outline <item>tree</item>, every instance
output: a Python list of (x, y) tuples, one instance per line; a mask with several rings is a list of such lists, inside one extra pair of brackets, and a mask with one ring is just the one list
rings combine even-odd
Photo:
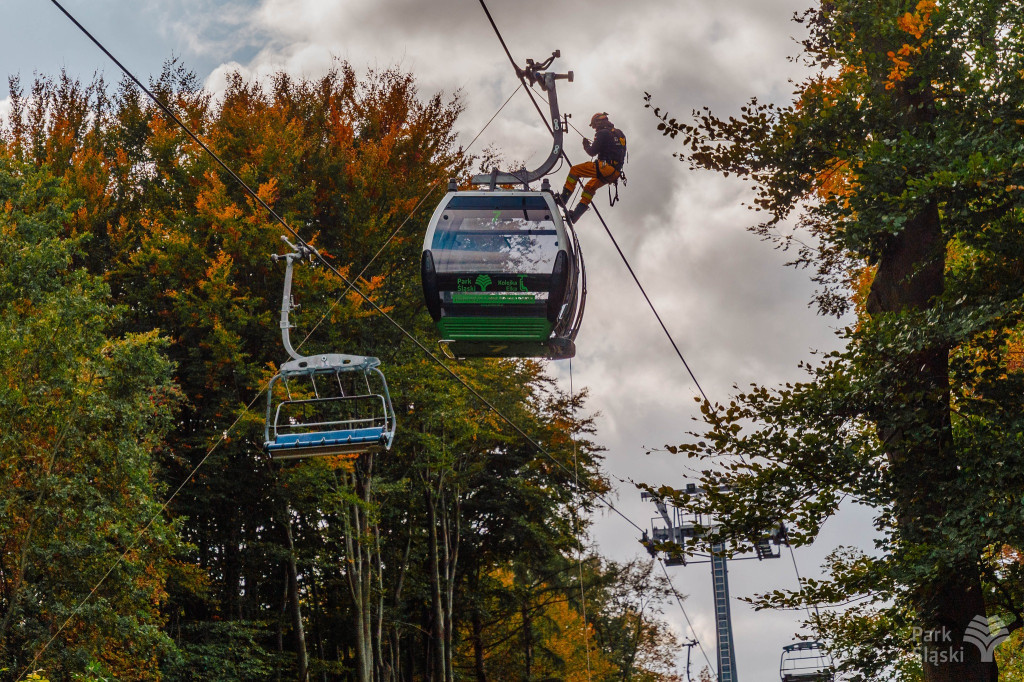
[(49, 172), (0, 155), (0, 412), (7, 418), (0, 436), (0, 647), (0, 673), (8, 680), (41, 668), (56, 679), (93, 675), (128, 680), (152, 679), (158, 675), (159, 655), (171, 646), (162, 630), (166, 583), (182, 550), (173, 526), (162, 517), (153, 455), (172, 425), (180, 395), (170, 379), (172, 367), (164, 354), (166, 343), (155, 333), (117, 335), (113, 331), (126, 309), (112, 304), (106, 284), (77, 264), (89, 242), (87, 235), (64, 239), (60, 233), (80, 204), (69, 199), (62, 183)]
[(800, 595), (770, 594), (761, 605), (866, 600), (875, 606), (827, 619), (844, 658), (843, 668), (873, 679), (927, 637), (943, 637), (964, 662), (919, 661), (924, 680), (996, 680), (997, 671), (963, 635), (975, 616), (1001, 615), (1013, 630), (1021, 627), (1020, 582), (992, 555), (1003, 546), (1021, 548), (1022, 375), (1015, 359), (1021, 330), (1024, 188), (1024, 12), (1020, 2), (873, 2), (839, 0), (824, 2), (797, 19), (809, 28), (802, 57), (817, 73), (798, 86), (793, 104), (779, 107), (753, 100), (734, 117), (719, 118), (705, 108), (688, 124), (655, 110), (664, 134), (682, 139), (690, 165), (754, 180), (755, 206), (769, 215), (754, 231), (765, 238), (795, 211), (813, 242), (800, 248), (796, 263), (813, 269), (821, 288), (816, 302), (824, 315), (854, 311), (858, 321), (843, 334), (848, 347), (807, 368), (808, 381), (773, 389), (755, 386), (726, 405), (703, 405), (707, 429), (680, 450), (716, 462), (703, 475), (707, 507), (723, 521), (721, 536), (750, 537), (784, 519), (798, 544), (812, 541), (821, 525), (848, 496), (878, 510), (879, 555), (839, 553), (830, 562), (831, 579), (821, 584), (808, 581)]

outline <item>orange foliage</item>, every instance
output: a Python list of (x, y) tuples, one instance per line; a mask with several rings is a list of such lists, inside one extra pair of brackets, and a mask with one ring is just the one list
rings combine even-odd
[(856, 180), (856, 176), (848, 161), (840, 159), (833, 159), (817, 175), (815, 186), (815, 191), (823, 200), (843, 199), (843, 206), (848, 206), (849, 199), (859, 186)]
[(857, 270), (853, 275), (853, 288), (852, 299), (854, 304), (858, 319), (864, 319), (866, 315), (866, 309), (867, 299), (878, 267), (874, 265), (866, 265)]
[[(103, 97), (66, 79), (56, 84), (42, 79), (32, 95), (19, 101), (21, 120), (0, 129), (0, 152), (39, 166), (48, 164), (73, 202), (73, 213), (60, 235), (92, 235), (81, 258), (92, 273), (104, 278), (122, 308), (124, 329), (161, 329), (178, 364), (178, 379), (189, 402), (188, 424), (161, 446), (175, 466), (208, 449), (208, 424), (227, 423), (267, 380), (266, 366), (283, 357), (275, 315), (280, 306), (282, 266), (271, 263), (268, 254), (281, 253), (284, 230), (234, 184), (192, 141), (145, 99)], [(418, 101), (411, 78), (386, 72), (361, 85), (346, 65), (320, 80), (294, 82), (282, 76), (269, 91), (233, 78), (222, 102), (214, 106), (171, 70), (158, 91), (233, 170), (347, 277), (383, 245), (435, 181), (463, 173), (468, 162), (454, 144), (451, 128), (460, 107), (455, 103)], [(355, 292), (335, 304), (347, 285), (325, 267), (296, 267), (294, 295), (303, 305), (292, 319), (305, 332), (329, 309), (335, 323), (317, 326), (317, 345), (346, 351), (360, 331), (351, 321), (377, 315)], [(202, 597), (211, 582), (199, 566), (164, 560), (134, 574), (128, 587), (141, 595), (140, 611), (158, 625), (169, 573), (177, 590)], [(73, 621), (61, 638), (71, 643), (94, 639), (116, 679), (153, 679), (154, 664), (129, 648), (101, 647), (102, 628)], [(1, 458), (0, 471), (9, 480), (30, 490), (32, 469), (51, 449), (56, 436), (52, 427), (40, 427), (20, 441), (16, 472), (7, 470), (10, 458)], [(387, 311), (396, 309), (396, 290), (388, 264), (383, 257), (357, 283)], [(219, 451), (230, 466), (248, 467), (237, 454), (253, 451), (252, 441), (262, 437), (259, 415), (246, 419)], [(0, 552), (20, 554), (30, 518), (12, 508), (0, 537)], [(3, 374), (12, 367), (32, 367), (32, 361), (12, 356), (6, 370), (0, 369), (0, 386), (28, 385), (30, 377)], [(411, 225), (391, 245), (392, 251), (419, 252), (413, 236), (423, 224)], [(326, 458), (324, 465), (352, 472), (356, 455)], [(11, 313), (32, 315), (31, 299), (9, 301)], [(234, 487), (237, 478), (217, 472), (208, 485)], [(125, 562), (133, 566), (146, 560), (146, 552), (131, 552)], [(116, 490), (115, 467), (109, 481), (91, 482)], [(0, 202), (10, 212), (22, 209), (5, 196)], [(57, 466), (77, 466), (80, 458), (64, 457)], [(141, 501), (125, 498), (121, 508), (136, 509)], [(18, 226), (4, 220), (0, 230), (15, 233)], [(61, 542), (67, 529), (57, 529), (50, 540)], [(70, 595), (52, 595), (72, 603)]]
[(1024, 334), (1019, 334), (1007, 342), (1005, 353), (1006, 372), (1010, 373), (1019, 373), (1024, 371)]
[(213, 171), (209, 171), (204, 175), (209, 185), (200, 191), (195, 203), (195, 208), (197, 213), (215, 223), (224, 223), (233, 221), (241, 217), (245, 214), (240, 208), (227, 197), (226, 189), (224, 185)]
[(588, 682), (594, 679), (610, 679), (617, 672), (616, 667), (603, 656), (597, 645), (593, 626), (585, 622), (580, 613), (572, 609), (563, 601), (547, 606), (543, 615), (554, 625), (553, 632), (545, 639), (544, 646), (565, 664), (564, 682)]
[(361, 453), (355, 453), (351, 454), (346, 454), (330, 456), (321, 458), (324, 465), (333, 470), (341, 470), (347, 473), (352, 473), (355, 469), (355, 465)]
[[(920, 54), (934, 42), (930, 39), (916, 46), (905, 42), (897, 51), (889, 51), (887, 55), (893, 63), (885, 85), (886, 89), (893, 89), (896, 83), (906, 79), (912, 72), (911, 57)], [(920, 40), (931, 24), (931, 18), (936, 8), (935, 0), (919, 0), (914, 13), (907, 13), (897, 18), (897, 26), (903, 31), (913, 36), (916, 40)]]
[[(534, 654), (532, 675), (538, 678), (553, 675), (567, 682), (579, 682), (617, 678), (622, 673), (602, 649), (600, 639), (594, 628), (559, 590), (552, 590), (544, 584), (534, 585), (529, 601), (531, 638)], [(523, 672), (523, 612), (521, 608), (507, 613), (502, 619), (496, 620), (482, 633), (484, 641), (489, 644), (484, 653), (485, 668), (493, 679), (513, 679)], [(511, 592), (516, 590), (517, 579), (509, 568), (496, 568), (491, 571), (489, 578)], [(472, 656), (469, 652), (462, 652), (468, 658)], [(469, 636), (462, 638), (468, 644)], [(543, 651), (545, 656), (537, 655)]]

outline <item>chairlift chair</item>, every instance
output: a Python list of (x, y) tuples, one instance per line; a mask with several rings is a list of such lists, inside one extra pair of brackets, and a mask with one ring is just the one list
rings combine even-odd
[(784, 646), (780, 662), (780, 674), (781, 682), (833, 682), (834, 676), (832, 660), (819, 641), (804, 641)]
[(379, 368), (380, 360), (374, 357), (332, 353), (306, 357), (299, 354), (291, 346), (289, 313), (294, 307), (291, 296), (293, 263), (315, 253), (310, 246), (302, 245), (282, 256), (274, 256), (274, 261), (283, 258), (287, 261), (280, 324), (284, 346), (292, 359), (282, 364), (278, 373), (269, 384), (265, 427), (264, 448), (276, 460), (382, 451), (391, 448), (396, 428), (396, 420), (385, 377)]

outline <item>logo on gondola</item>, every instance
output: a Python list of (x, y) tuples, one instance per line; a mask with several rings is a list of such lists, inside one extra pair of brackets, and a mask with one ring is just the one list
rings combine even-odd
[(478, 287), (479, 285), (481, 291), (486, 291), (488, 286), (492, 283), (492, 279), (486, 274), (482, 274), (477, 276), (475, 283)]

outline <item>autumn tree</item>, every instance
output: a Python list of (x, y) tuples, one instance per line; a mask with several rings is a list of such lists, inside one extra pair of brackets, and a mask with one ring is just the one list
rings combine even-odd
[(544, 566), (516, 566), (492, 571), (486, 578), (488, 590), (476, 592), (484, 625), (478, 632), (484, 645), (479, 651), (476, 639), (470, 640), (478, 660), (475, 679), (561, 679), (568, 681), (597, 680), (634, 680), (638, 682), (681, 682), (675, 671), (680, 647), (678, 641), (658, 615), (671, 593), (666, 581), (653, 575), (653, 561), (618, 564), (591, 554), (575, 559), (568, 557)]
[[(707, 430), (681, 449), (706, 461), (707, 508), (722, 520), (721, 535), (748, 537), (785, 520), (796, 544), (810, 543), (845, 498), (875, 508), (880, 550), (872, 556), (846, 550), (833, 555), (825, 583), (807, 582), (799, 595), (770, 594), (761, 605), (857, 602), (857, 608), (821, 619), (818, 636), (830, 638), (844, 670), (868, 680), (891, 674), (902, 660), (930, 681), (997, 680), (996, 666), (963, 636), (973, 618), (999, 615), (1013, 631), (1021, 626), (1021, 582), (999, 557), (1003, 547), (1020, 548), (1024, 461), (1021, 449), (1023, 377), (1019, 365), (1024, 258), (1024, 9), (1018, 2), (891, 2), (827, 1), (797, 18), (808, 32), (801, 58), (816, 73), (797, 86), (793, 102), (782, 107), (751, 100), (737, 115), (722, 118), (705, 109), (683, 122), (655, 110), (664, 133), (683, 142), (683, 161), (754, 181), (756, 207), (768, 215), (753, 231), (771, 239), (775, 228), (791, 218), (811, 235), (795, 259), (822, 285), (816, 301), (822, 314), (854, 313), (857, 321), (843, 333), (847, 347), (806, 368), (807, 381), (776, 388), (754, 386), (727, 405), (703, 405)], [(954, 659), (950, 664), (911, 653), (927, 637), (941, 636)], [(661, 492), (686, 506), (686, 499), (665, 488)]]
[(174, 528), (160, 514), (161, 485), (157, 482), (154, 456), (172, 425), (179, 394), (171, 380), (172, 366), (164, 354), (167, 344), (155, 332), (121, 334), (114, 331), (128, 311), (112, 303), (109, 287), (79, 264), (90, 242), (89, 235), (65, 236), (64, 227), (84, 204), (70, 199), (63, 183), (46, 168), (22, 163), (0, 152), (0, 413), (5, 416), (0, 448), (0, 679), (13, 679), (37, 669), (56, 680), (89, 673), (128, 681), (158, 678), (161, 655), (173, 647), (163, 630), (166, 586), (181, 550)]

